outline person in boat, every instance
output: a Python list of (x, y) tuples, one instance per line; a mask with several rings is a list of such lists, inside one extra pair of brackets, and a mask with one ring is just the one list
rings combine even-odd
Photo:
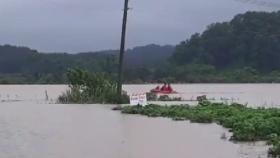
[(161, 87), (160, 91), (168, 91), (168, 87), (166, 83), (163, 83), (165, 84)]
[(151, 90), (151, 92), (159, 92), (161, 90), (160, 86), (157, 86), (157, 87)]
[(173, 93), (175, 92), (169, 83), (167, 84), (168, 83), (164, 83), (164, 85), (162, 87), (158, 86), (155, 88), (151, 90), (151, 92), (156, 93), (162, 93), (166, 94)]
[(158, 91), (160, 91), (161, 87), (160, 89), (160, 86), (158, 86), (153, 90)]
[(173, 92), (173, 89), (169, 83), (168, 82), (167, 89), (168, 92)]

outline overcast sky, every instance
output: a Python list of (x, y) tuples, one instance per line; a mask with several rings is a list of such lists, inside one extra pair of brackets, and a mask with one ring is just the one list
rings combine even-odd
[[(8, 44), (26, 46), (45, 52), (76, 52), (93, 51), (107, 49), (119, 49), (121, 24), (122, 16), (123, 0), (0, 0), (0, 44)], [(130, 7), (133, 8), (129, 13), (127, 39), (127, 48), (153, 43), (158, 44), (176, 44), (183, 40), (187, 39), (193, 33), (203, 31), (210, 23), (230, 20), (235, 14), (247, 12), (248, 10), (269, 11), (280, 9), (280, 3), (278, 5), (271, 0), (264, 0), (266, 3), (255, 0), (216, 0), (130, 0)]]

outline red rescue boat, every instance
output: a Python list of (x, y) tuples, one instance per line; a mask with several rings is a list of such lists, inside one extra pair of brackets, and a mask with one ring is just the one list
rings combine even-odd
[(166, 85), (165, 83), (164, 86), (161, 87), (161, 88), (158, 86), (150, 91), (151, 93), (162, 94), (176, 94), (177, 92), (173, 90), (171, 86), (169, 85), (171, 84)]

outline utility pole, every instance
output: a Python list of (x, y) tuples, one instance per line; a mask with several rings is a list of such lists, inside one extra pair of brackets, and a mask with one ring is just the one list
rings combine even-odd
[[(127, 13), (129, 9), (128, 6), (128, 1), (130, 0), (125, 0), (124, 6), (123, 21), (122, 26), (121, 43), (120, 48), (119, 61), (118, 78), (118, 83), (117, 90), (119, 98), (120, 100), (122, 96), (122, 90), (123, 74), (123, 61), (125, 50), (125, 46), (126, 32), (127, 18), (127, 14), (129, 13)], [(121, 103), (121, 100), (120, 101)]]

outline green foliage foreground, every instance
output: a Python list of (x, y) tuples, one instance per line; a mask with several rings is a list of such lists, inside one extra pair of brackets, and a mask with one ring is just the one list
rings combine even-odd
[(224, 127), (229, 129), (233, 134), (231, 140), (238, 141), (267, 141), (272, 147), (269, 151), (269, 155), (276, 156), (274, 157), (280, 156), (280, 109), (267, 109), (261, 108), (255, 109), (247, 107), (243, 105), (237, 104), (228, 105), (220, 103), (213, 103), (205, 102), (200, 104), (197, 106), (191, 106), (187, 105), (183, 106), (167, 106), (149, 105), (144, 107), (140, 106), (130, 106), (122, 108), (122, 113), (131, 114), (138, 114), (145, 115), (151, 117), (168, 117), (174, 120), (189, 120), (195, 123), (216, 123)]
[(129, 97), (124, 93), (121, 98), (118, 97), (117, 92), (117, 82), (104, 75), (100, 74), (91, 74), (86, 71), (79, 69), (73, 69), (68, 71), (67, 76), (69, 83), (70, 90), (67, 91), (58, 98), (58, 102), (61, 103), (128, 103), (129, 101)]

